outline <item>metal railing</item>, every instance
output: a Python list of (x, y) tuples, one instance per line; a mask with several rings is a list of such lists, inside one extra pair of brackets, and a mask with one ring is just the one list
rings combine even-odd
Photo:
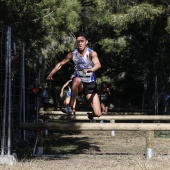
[[(13, 149), (17, 142), (22, 140), (26, 140), (26, 131), (21, 131), (19, 128), (19, 122), (37, 121), (35, 119), (37, 118), (36, 113), (38, 112), (37, 99), (37, 95), (33, 91), (34, 85), (36, 80), (36, 73), (32, 74), (28, 73), (32, 71), (32, 70), (27, 69), (27, 72), (25, 74), (25, 44), (13, 36), (12, 32), (11, 27), (7, 26), (0, 26), (0, 139), (1, 143), (0, 148), (0, 164), (11, 164), (17, 161), (13, 155)], [(31, 76), (31, 75), (35, 75), (35, 76)]]

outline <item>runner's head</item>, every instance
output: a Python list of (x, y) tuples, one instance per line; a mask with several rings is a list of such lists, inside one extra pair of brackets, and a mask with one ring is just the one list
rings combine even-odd
[(86, 47), (88, 43), (87, 36), (84, 32), (79, 32), (76, 36), (76, 40), (77, 48), (81, 51), (83, 51)]

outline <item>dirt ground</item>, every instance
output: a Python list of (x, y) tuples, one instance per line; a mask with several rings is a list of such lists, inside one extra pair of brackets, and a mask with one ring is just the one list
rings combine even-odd
[[(51, 157), (46, 157), (40, 158), (37, 157), (29, 160), (19, 160), (16, 165), (8, 166), (10, 165), (1, 165), (0, 169), (5, 170), (48, 170), (46, 169), (53, 170), (170, 170), (170, 141), (169, 132), (155, 133), (154, 144), (154, 157), (150, 159), (146, 159), (145, 155), (146, 143), (145, 135), (145, 131), (119, 131), (115, 132), (115, 136), (111, 136), (109, 131), (95, 131), (91, 132), (85, 131), (80, 133), (74, 132), (67, 133), (62, 134), (50, 132), (53, 141), (52, 145), (47, 137), (44, 142), (44, 154), (52, 154)], [(52, 157), (55, 153), (62, 157), (60, 158)]]

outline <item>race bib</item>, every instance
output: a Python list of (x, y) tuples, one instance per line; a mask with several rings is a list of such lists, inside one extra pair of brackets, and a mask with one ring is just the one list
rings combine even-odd
[(79, 78), (80, 77), (90, 77), (92, 74), (92, 72), (88, 73), (86, 73), (82, 70), (83, 71), (78, 71)]
[(102, 101), (107, 100), (107, 96), (103, 94), (102, 93), (100, 97)]

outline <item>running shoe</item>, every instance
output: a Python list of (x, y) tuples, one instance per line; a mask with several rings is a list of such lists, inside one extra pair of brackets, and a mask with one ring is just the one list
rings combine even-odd
[(93, 118), (93, 113), (89, 113), (88, 111), (87, 116), (91, 121)]
[(72, 110), (71, 107), (65, 107), (67, 108), (63, 108), (60, 110), (64, 113), (71, 115), (72, 114)]
[(89, 121), (93, 123), (97, 121), (94, 119), (93, 113), (87, 113), (87, 117), (91, 120)]

